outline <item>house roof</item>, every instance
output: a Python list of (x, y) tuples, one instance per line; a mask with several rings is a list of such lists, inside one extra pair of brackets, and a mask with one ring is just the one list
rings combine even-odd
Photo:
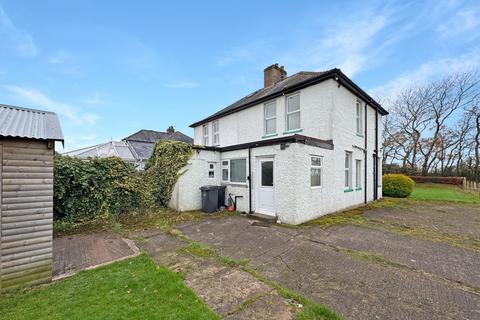
[(147, 130), (143, 129), (121, 140), (128, 141), (149, 142), (154, 143), (159, 140), (167, 140), (182, 141), (193, 145), (193, 139), (179, 131), (176, 131), (171, 134), (166, 132), (162, 132), (151, 130)]
[(373, 107), (377, 109), (383, 116), (389, 113), (384, 108), (351, 80), (339, 69), (335, 68), (324, 72), (310, 72), (302, 71), (285, 78), (271, 86), (260, 89), (244, 97), (225, 108), (204, 119), (190, 125), (190, 127), (195, 127), (224, 116), (239, 111), (282, 95), (290, 93), (295, 91), (321, 82), (333, 78), (353, 93), (362, 98)]
[(1, 104), (0, 104), (0, 137), (13, 137), (37, 139), (48, 140), (64, 141), (63, 135), (57, 115), (52, 112)]
[(64, 153), (64, 155), (86, 159), (90, 157), (110, 157), (114, 156), (119, 157), (126, 161), (134, 162), (136, 159), (135, 155), (129, 147), (128, 143), (124, 141), (111, 141), (109, 142), (100, 144), (76, 150)]
[(315, 146), (321, 148), (329, 150), (334, 150), (334, 145), (333, 140), (326, 140), (298, 134), (292, 134), (294, 135), (284, 136), (276, 138), (261, 140), (245, 143), (227, 146), (225, 147), (205, 146), (201, 145), (193, 145), (193, 148), (199, 150), (203, 150), (223, 152), (248, 149), (267, 146), (274, 145), (290, 143), (299, 143), (307, 145)]

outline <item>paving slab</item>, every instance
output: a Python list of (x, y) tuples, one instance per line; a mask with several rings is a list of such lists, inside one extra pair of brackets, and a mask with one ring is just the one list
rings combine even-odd
[(454, 247), (445, 244), (412, 238), (382, 231), (369, 229), (351, 225), (346, 225), (323, 232), (319, 232), (318, 228), (307, 229), (302, 235), (302, 237), (319, 241), (335, 246), (360, 251), (365, 251), (384, 256), (389, 260), (418, 270), (425, 271), (438, 276), (476, 288), (480, 291), (480, 252)]
[[(414, 271), (385, 266), (360, 260), (335, 249), (332, 245), (318, 240), (312, 234), (328, 238), (328, 233), (345, 232), (349, 230), (323, 230), (319, 228), (301, 228), (295, 229), (276, 227), (260, 227), (252, 225), (251, 221), (240, 217), (231, 217), (213, 222), (205, 221), (186, 224), (178, 227), (188, 237), (214, 246), (220, 250), (222, 254), (236, 259), (249, 258), (251, 266), (257, 269), (266, 277), (332, 308), (349, 319), (480, 319), (480, 297), (476, 294), (463, 290), (452, 284)], [(471, 279), (462, 275), (466, 281)], [(453, 250), (454, 254), (463, 254)], [(476, 263), (472, 261), (469, 268)], [(454, 263), (454, 258), (448, 263)]]
[(221, 265), (212, 257), (202, 258), (179, 253), (179, 249), (188, 245), (186, 241), (166, 234), (159, 231), (148, 231), (134, 235), (140, 239), (137, 243), (141, 250), (145, 251), (158, 263), (167, 267), (176, 272), (180, 272), (185, 275), (185, 283), (214, 311), (221, 316), (230, 319), (283, 319), (288, 320), (293, 319), (292, 308), (284, 298), (277, 296), (275, 290), (243, 270), (230, 266)]
[(430, 202), (421, 202), (416, 205), (407, 206), (406, 208), (382, 209), (373, 210), (365, 214), (365, 218), (370, 218), (383, 219), (392, 222), (398, 223), (406, 226), (427, 228), (440, 232), (467, 237), (480, 240), (480, 205), (474, 205), (447, 203)]
[(54, 278), (59, 278), (71, 275), (83, 269), (90, 268), (133, 256), (138, 254), (138, 249), (132, 241), (111, 233), (95, 233), (97, 234), (76, 235), (54, 238), (53, 243), (53, 274)]

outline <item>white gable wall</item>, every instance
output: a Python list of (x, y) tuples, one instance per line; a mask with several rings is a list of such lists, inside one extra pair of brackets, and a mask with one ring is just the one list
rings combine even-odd
[[(333, 94), (337, 91), (336, 82), (332, 80), (328, 80), (318, 84), (299, 90), (300, 96), (301, 116), (301, 125), (302, 131), (297, 133), (308, 136), (327, 140), (332, 138), (332, 116)], [(223, 117), (218, 119), (220, 128), (220, 146), (222, 147), (266, 139), (264, 136), (264, 102), (238, 112)], [(273, 138), (290, 135), (289, 133), (284, 133), (286, 130), (286, 96), (275, 98), (277, 110), (277, 135), (269, 138)], [(203, 145), (203, 126), (198, 126), (194, 128), (194, 144), (199, 145)], [(212, 145), (212, 121), (206, 124), (209, 128), (209, 145)]]

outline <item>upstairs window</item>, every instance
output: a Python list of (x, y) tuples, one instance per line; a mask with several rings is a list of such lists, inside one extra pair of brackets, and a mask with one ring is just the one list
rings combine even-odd
[(356, 133), (360, 135), (362, 135), (363, 125), (363, 116), (362, 118), (363, 112), (362, 105), (360, 101), (358, 99), (356, 102)]
[(311, 187), (320, 187), (322, 184), (322, 158), (320, 157), (311, 157)]
[(276, 107), (276, 103), (277, 102), (274, 101), (267, 103), (264, 106), (264, 134), (267, 135), (271, 135), (276, 133), (276, 120), (277, 116)]
[(204, 125), (203, 124), (202, 131), (203, 141), (203, 145), (207, 146), (208, 144), (209, 146), (209, 129), (208, 124)]
[(218, 146), (220, 143), (220, 138), (219, 125), (219, 121), (217, 120), (212, 122), (212, 128), (213, 140), (213, 144), (214, 146)]
[(351, 189), (352, 187), (352, 152), (345, 151), (345, 189)]
[(295, 94), (287, 97), (286, 118), (286, 131), (290, 131), (300, 129), (300, 96), (299, 94)]

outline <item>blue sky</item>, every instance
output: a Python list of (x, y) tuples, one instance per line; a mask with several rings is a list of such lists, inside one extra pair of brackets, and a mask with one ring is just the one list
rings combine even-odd
[(0, 103), (34, 107), (59, 113), (65, 137), (65, 151), (124, 137), (140, 129), (164, 130), (170, 125), (190, 136), (194, 132), (187, 126), (263, 86), (263, 69), (274, 62), (284, 65), (289, 74), (304, 70), (323, 70), (338, 66), (358, 84), (374, 96), (383, 99), (411, 84), (436, 78), (450, 72), (477, 68), (480, 64), (480, 1), (370, 1), (171, 1), (162, 3), (158, 1), (18, 1), (0, 0)]

